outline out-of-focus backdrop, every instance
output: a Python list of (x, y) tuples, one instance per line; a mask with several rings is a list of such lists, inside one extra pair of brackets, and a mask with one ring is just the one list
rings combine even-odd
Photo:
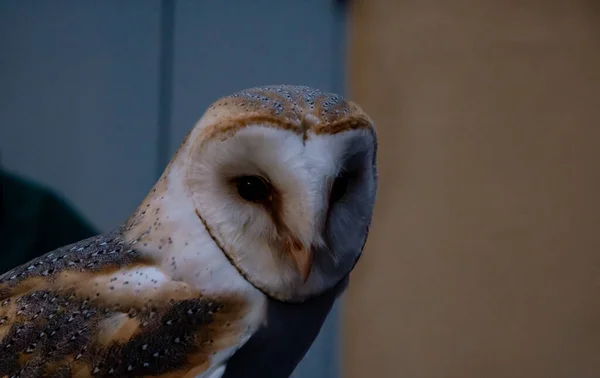
[(195, 1), (141, 0), (119, 1), (64, 0), (58, 1), (0, 0), (0, 150), (3, 167), (46, 186), (63, 196), (100, 232), (121, 223), (145, 196), (190, 128), (214, 99), (249, 86), (282, 83), (310, 85), (342, 94), (360, 103), (378, 126), (380, 187), (370, 239), (343, 301), (334, 308), (317, 341), (293, 377), (404, 378), (559, 378), (600, 377), (600, 199), (600, 5), (592, 0), (426, 0), (315, 0)]

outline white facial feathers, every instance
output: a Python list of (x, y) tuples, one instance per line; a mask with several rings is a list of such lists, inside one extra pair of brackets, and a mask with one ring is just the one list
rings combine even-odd
[[(287, 299), (314, 294), (333, 286), (347, 273), (360, 254), (371, 210), (374, 191), (371, 168), (373, 151), (371, 135), (363, 130), (350, 130), (340, 134), (312, 136), (306, 141), (290, 131), (258, 125), (250, 125), (224, 141), (216, 140), (205, 144), (189, 162), (188, 181), (195, 205), (224, 251), (250, 282), (275, 297)], [(259, 176), (267, 181), (276, 198), (268, 204), (250, 202), (241, 197), (231, 180), (243, 176)], [(343, 185), (341, 197), (332, 202), (332, 189), (343, 174), (351, 175)], [(355, 219), (352, 211), (344, 209), (357, 207), (363, 208), (358, 212), (361, 219)], [(350, 246), (344, 245), (345, 239), (356, 239)], [(337, 229), (338, 235), (332, 235), (329, 228)]]
[[(198, 249), (219, 250), (243, 278), (266, 295), (283, 301), (300, 301), (333, 287), (351, 271), (361, 253), (367, 236), (377, 189), (376, 159), (377, 138), (372, 121), (357, 105), (338, 96), (307, 87), (285, 86), (270, 86), (248, 89), (222, 99), (211, 105), (183, 143), (155, 188), (163, 184), (166, 198), (170, 199), (173, 214), (181, 214), (180, 219), (170, 219), (170, 232), (184, 232), (198, 240), (195, 246), (170, 252), (199, 254)], [(151, 193), (155, 207), (161, 197)], [(207, 240), (214, 244), (209, 248), (203, 244)]]

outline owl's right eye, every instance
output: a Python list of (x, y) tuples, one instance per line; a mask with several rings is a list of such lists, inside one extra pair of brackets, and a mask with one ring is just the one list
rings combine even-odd
[(259, 176), (242, 176), (234, 179), (237, 190), (240, 197), (249, 202), (262, 202), (271, 200), (272, 194), (271, 186), (266, 180)]

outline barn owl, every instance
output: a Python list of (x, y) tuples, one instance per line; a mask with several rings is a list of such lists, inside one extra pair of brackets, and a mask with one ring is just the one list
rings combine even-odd
[(373, 123), (358, 105), (337, 95), (307, 87), (282, 85), (246, 89), (218, 100), (210, 106), (187, 136), (153, 188), (124, 224), (110, 232), (57, 249), (0, 276), (0, 376), (41, 377), (222, 377), (231, 358), (258, 331), (270, 325), (266, 314), (270, 303), (304, 303), (321, 295), (347, 278), (362, 252), (369, 229), (377, 187), (376, 158), (377, 140)]

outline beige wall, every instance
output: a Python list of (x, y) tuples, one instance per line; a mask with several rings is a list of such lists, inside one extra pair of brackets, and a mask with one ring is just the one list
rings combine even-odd
[(458, 0), (354, 0), (352, 4), (349, 63), (350, 97), (360, 103), (378, 125), (380, 140), (380, 189), (371, 236), (365, 255), (354, 274), (345, 303), (343, 367), (345, 378), (425, 377), (546, 378), (600, 377), (600, 2), (577, 0), (466, 1)]

